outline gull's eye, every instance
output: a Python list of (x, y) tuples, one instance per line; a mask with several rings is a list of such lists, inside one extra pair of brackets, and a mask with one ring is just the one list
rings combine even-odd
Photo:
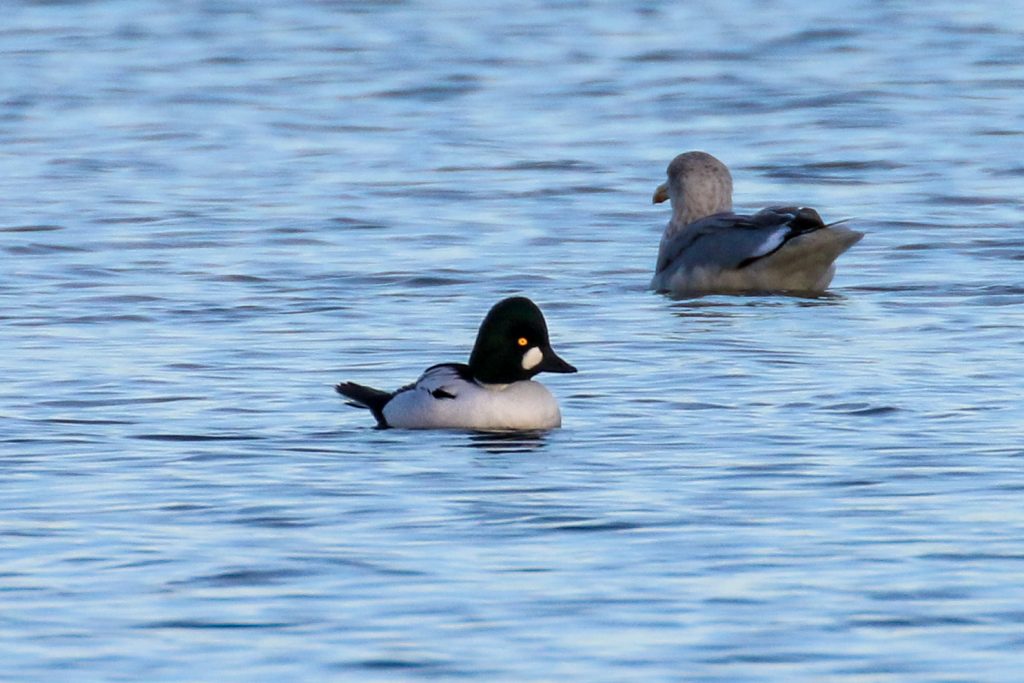
[(519, 337), (517, 341), (518, 346), (520, 347), (524, 347), (528, 345), (528, 339), (525, 337)]

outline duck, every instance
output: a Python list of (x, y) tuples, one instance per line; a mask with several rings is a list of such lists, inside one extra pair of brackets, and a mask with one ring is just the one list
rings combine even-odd
[(656, 189), (652, 199), (655, 204), (670, 200), (672, 214), (661, 239), (655, 272), (650, 284), (651, 289), (679, 296), (698, 296), (715, 293), (782, 293), (810, 296), (820, 295), (828, 288), (835, 274), (837, 258), (864, 237), (864, 233), (841, 225), (845, 220), (826, 224), (815, 209), (801, 206), (772, 206), (752, 214), (736, 214), (732, 208), (732, 177), (726, 165), (712, 155), (702, 151), (690, 151), (677, 155), (667, 167), (667, 180)]
[(457, 429), (487, 431), (539, 431), (561, 427), (561, 415), (557, 401), (546, 387), (532, 378), (541, 372), (576, 373), (577, 369), (557, 355), (552, 348), (545, 319), (539, 307), (527, 297), (517, 296), (500, 300), (489, 311), (480, 326), (468, 363), (440, 363), (427, 368), (415, 382), (391, 392), (351, 382), (338, 383), (335, 388), (352, 406), (370, 410), (379, 428), (422, 429)]

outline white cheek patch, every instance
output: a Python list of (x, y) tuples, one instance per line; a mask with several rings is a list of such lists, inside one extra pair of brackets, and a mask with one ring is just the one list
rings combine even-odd
[(523, 370), (531, 370), (543, 361), (543, 354), (538, 347), (532, 347), (524, 354), (521, 363)]

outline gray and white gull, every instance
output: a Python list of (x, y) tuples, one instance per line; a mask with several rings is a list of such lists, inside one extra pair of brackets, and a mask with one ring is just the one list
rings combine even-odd
[(821, 294), (829, 285), (835, 273), (835, 260), (863, 237), (864, 233), (833, 223), (825, 224), (817, 211), (809, 207), (771, 206), (751, 215), (737, 214), (732, 211), (732, 179), (728, 168), (712, 155), (699, 151), (691, 151), (676, 156), (667, 168), (668, 179), (654, 192), (653, 203), (671, 200), (672, 215), (663, 235), (651, 288), (676, 295), (691, 296), (714, 293), (775, 292), (809, 295)]

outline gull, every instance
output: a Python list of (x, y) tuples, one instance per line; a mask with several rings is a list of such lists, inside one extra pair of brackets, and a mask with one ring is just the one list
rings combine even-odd
[(835, 260), (863, 237), (864, 233), (839, 225), (840, 221), (826, 224), (814, 208), (794, 206), (771, 206), (751, 215), (734, 213), (732, 209), (732, 179), (728, 168), (712, 155), (697, 150), (677, 155), (667, 168), (668, 179), (655, 190), (653, 203), (671, 201), (672, 215), (661, 240), (655, 274), (650, 285), (653, 290), (684, 296), (696, 296), (713, 293), (776, 292), (815, 296), (825, 291), (835, 274)]

